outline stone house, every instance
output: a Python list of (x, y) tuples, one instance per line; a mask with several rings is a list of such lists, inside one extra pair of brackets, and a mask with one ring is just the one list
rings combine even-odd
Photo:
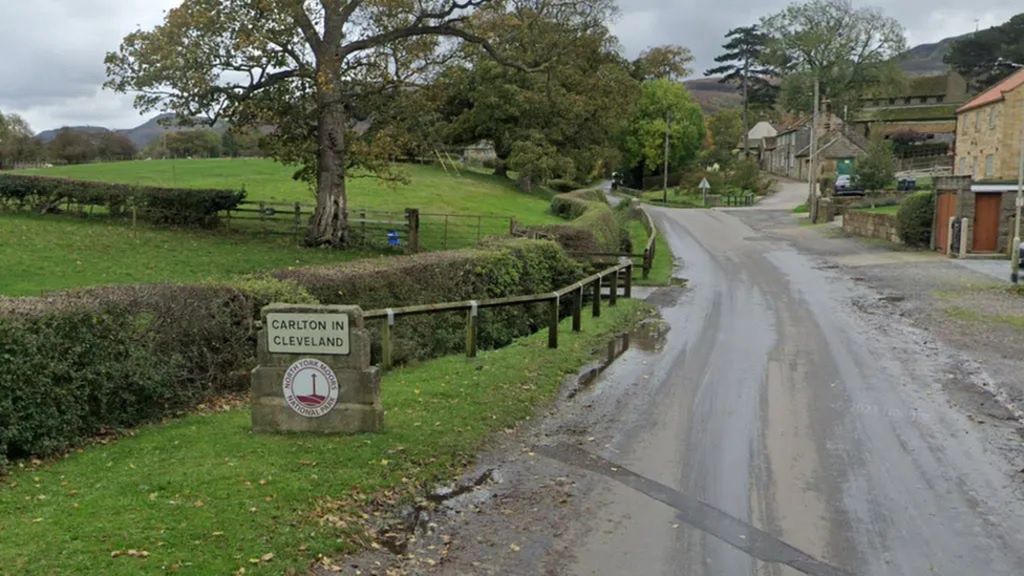
[(1024, 70), (1020, 70), (966, 103), (957, 110), (957, 141), (955, 159), (955, 176), (970, 176), (977, 182), (997, 183), (1016, 180), (1019, 167), (1019, 157), (1024, 124)]
[[(777, 130), (769, 121), (760, 121), (749, 130), (746, 140), (749, 146), (748, 154), (752, 157), (756, 159), (763, 169), (765, 168), (765, 151), (764, 144), (766, 139), (777, 137)], [(738, 149), (743, 149), (744, 142), (741, 140), (738, 145)]]
[[(804, 119), (780, 131), (775, 138), (765, 138), (764, 169), (771, 173), (807, 182), (810, 170), (810, 119)], [(852, 174), (856, 158), (866, 150), (866, 143), (862, 137), (848, 128), (840, 119), (833, 115), (826, 115), (819, 130), (819, 175), (834, 178), (841, 174)]]
[(1013, 74), (972, 99), (957, 110), (957, 137), (954, 167), (956, 178), (936, 179), (937, 198), (935, 226), (936, 249), (945, 252), (949, 243), (949, 221), (968, 219), (966, 252), (978, 254), (1009, 253), (1012, 239), (1022, 139), (1024, 135), (1024, 69)]

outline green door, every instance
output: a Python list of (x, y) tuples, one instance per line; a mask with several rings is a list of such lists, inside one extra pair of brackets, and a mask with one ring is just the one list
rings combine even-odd
[(853, 171), (854, 159), (852, 158), (843, 158), (837, 160), (837, 175), (852, 175)]

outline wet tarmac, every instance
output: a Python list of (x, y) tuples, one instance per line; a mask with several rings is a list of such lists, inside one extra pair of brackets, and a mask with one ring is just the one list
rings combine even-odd
[(368, 556), (352, 561), (367, 573), (421, 574), (714, 575), (1024, 575), (1024, 498), (1021, 493), (1019, 421), (1012, 419), (981, 423), (951, 399), (949, 382), (969, 382), (971, 361), (887, 310), (890, 303), (837, 268), (764, 231), (764, 225), (793, 219), (787, 211), (650, 209), (683, 266), (677, 272), (689, 285), (653, 291), (646, 299), (659, 308), (664, 324), (649, 324), (630, 337), (631, 348), (584, 387), (575, 386), (547, 414), (484, 454), (470, 478), (493, 472), (469, 494), (434, 511), (437, 530), (401, 559)]

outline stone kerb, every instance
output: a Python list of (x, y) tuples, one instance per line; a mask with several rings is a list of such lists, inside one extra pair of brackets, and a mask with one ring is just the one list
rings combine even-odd
[(370, 335), (364, 324), (362, 309), (356, 307), (271, 304), (262, 310), (262, 324), (257, 343), (257, 367), (253, 370), (251, 383), (252, 425), (255, 432), (305, 432), (329, 434), (348, 434), (379, 431), (383, 424), (383, 411), (379, 398), (381, 374), (378, 368), (370, 365)]

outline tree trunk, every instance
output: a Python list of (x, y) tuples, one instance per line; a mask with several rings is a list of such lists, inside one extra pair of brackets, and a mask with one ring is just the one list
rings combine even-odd
[(344, 247), (348, 240), (348, 223), (346, 181), (346, 144), (345, 140), (347, 119), (340, 93), (340, 83), (331, 82), (333, 89), (324, 88), (319, 98), (320, 116), (318, 122), (317, 204), (306, 239), (307, 244), (316, 246), (327, 245), (334, 247)]

